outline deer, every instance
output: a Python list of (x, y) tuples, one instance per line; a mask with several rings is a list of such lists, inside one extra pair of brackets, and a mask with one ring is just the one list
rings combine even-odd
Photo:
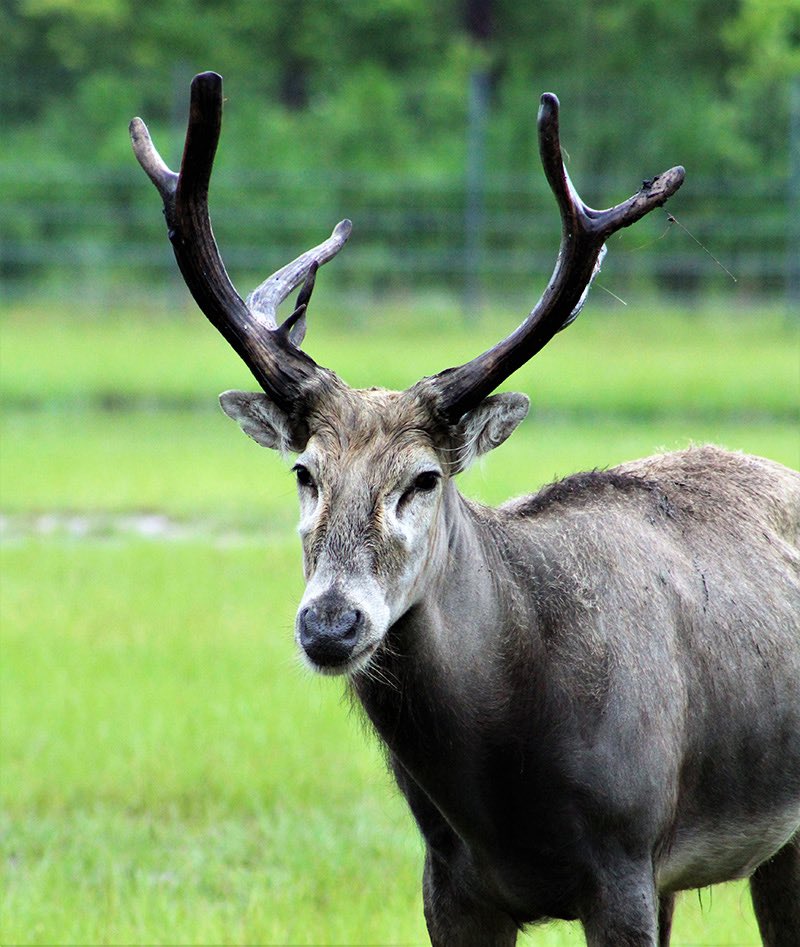
[[(243, 300), (227, 276), (209, 221), (208, 188), (221, 127), (222, 79), (212, 72), (194, 78), (181, 172), (168, 169), (139, 118), (129, 126), (136, 158), (161, 194), (174, 257), (197, 305), (251, 370), (260, 392), (224, 391), (221, 409), (260, 445), (295, 458), (305, 589), (297, 612), (294, 637), (305, 664), (322, 675), (342, 676), (385, 749), (388, 765), (425, 842), (422, 906), (433, 947), (508, 947), (528, 924), (553, 919), (580, 920), (589, 947), (668, 947), (676, 892), (747, 877), (763, 943), (772, 947), (800, 946), (800, 475), (774, 461), (703, 445), (570, 476), (493, 509), (462, 496), (454, 478), (475, 459), (503, 443), (527, 415), (528, 396), (495, 389), (578, 316), (611, 235), (664, 204), (684, 182), (680, 165), (646, 181), (633, 197), (607, 210), (592, 210), (578, 195), (562, 162), (556, 95), (541, 96), (537, 132), (542, 165), (562, 218), (561, 242), (553, 275), (535, 308), (509, 336), (464, 364), (420, 380), (404, 391), (352, 388), (301, 350), (316, 271), (340, 251), (351, 233), (350, 221), (339, 222), (330, 238), (281, 268)], [(297, 304), (282, 322), (277, 307), (299, 286)]]

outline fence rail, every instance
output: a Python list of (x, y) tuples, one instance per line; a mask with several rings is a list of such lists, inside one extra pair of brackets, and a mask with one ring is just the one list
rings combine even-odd
[[(355, 221), (352, 242), (324, 278), (344, 290), (376, 293), (434, 287), (471, 296), (523, 292), (544, 280), (552, 269), (559, 241), (557, 208), (540, 175), (530, 177), (489, 175), (470, 194), (464, 181), (445, 179), (416, 180), (333, 172), (303, 180), (292, 174), (223, 171), (214, 180), (211, 201), (215, 229), (227, 266), (244, 290), (326, 235), (337, 220), (347, 215)], [(170, 284), (174, 265), (163, 231), (158, 197), (135, 167), (121, 174), (103, 168), (72, 174), (66, 169), (57, 181), (43, 182), (34, 171), (0, 163), (0, 274), (6, 299), (47, 291), (86, 292)], [(640, 291), (670, 294), (724, 293), (771, 297), (788, 295), (800, 250), (791, 220), (789, 181), (693, 179), (690, 171), (683, 189), (668, 206), (677, 223), (664, 210), (653, 213), (634, 228), (612, 238), (602, 281), (616, 295)], [(580, 189), (593, 204), (605, 206), (627, 197), (636, 184), (600, 178), (580, 181)]]

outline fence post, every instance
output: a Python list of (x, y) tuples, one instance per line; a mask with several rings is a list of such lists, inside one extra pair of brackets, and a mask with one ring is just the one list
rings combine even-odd
[(489, 95), (489, 75), (484, 67), (478, 66), (471, 71), (469, 79), (467, 140), (465, 177), (465, 213), (464, 226), (465, 230), (464, 253), (464, 307), (468, 318), (474, 318), (481, 306), (481, 268), (483, 255), (485, 226), (485, 145)]

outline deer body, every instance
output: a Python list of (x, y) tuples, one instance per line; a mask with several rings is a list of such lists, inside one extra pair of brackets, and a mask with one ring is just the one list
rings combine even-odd
[[(557, 98), (543, 95), (539, 116), (540, 155), (562, 217), (562, 241), (554, 273), (539, 303), (510, 336), (466, 364), (422, 380), (405, 391), (354, 390), (300, 351), (316, 270), (342, 248), (350, 233), (349, 221), (340, 222), (329, 239), (276, 272), (243, 301), (227, 277), (209, 223), (206, 195), (221, 122), (221, 79), (209, 72), (195, 77), (181, 174), (164, 165), (140, 119), (131, 123), (134, 151), (161, 194), (176, 260), (198, 304), (249, 366), (264, 392), (223, 392), (221, 406), (258, 444), (295, 455), (306, 587), (294, 632), (303, 659), (318, 673), (344, 675), (382, 741), (427, 846), (423, 886), (426, 920), (434, 947), (502, 947), (514, 944), (521, 925), (548, 917), (581, 919), (589, 947), (667, 947), (675, 892), (748, 875), (763, 942), (771, 947), (800, 946), (800, 475), (767, 460), (705, 447), (653, 457), (607, 471), (576, 475), (494, 510), (463, 499), (452, 479), (476, 457), (500, 445), (527, 415), (528, 398), (494, 389), (578, 315), (609, 236), (665, 202), (684, 180), (679, 167), (644, 182), (638, 193), (610, 210), (592, 210), (580, 200), (561, 162)], [(295, 310), (279, 325), (276, 306), (302, 283)]]
[[(619, 886), (618, 901), (652, 908), (656, 895), (749, 875), (787, 842), (800, 826), (800, 554), (797, 550), (800, 477), (764, 460), (699, 449), (565, 482), (496, 510), (477, 508), (451, 490), (448, 562), (421, 601), (391, 629), (370, 673), (355, 676), (352, 687), (390, 752), (393, 770), (428, 843), (427, 904), (432, 930), (440, 929), (441, 943), (494, 943), (499, 931), (544, 917), (583, 918), (602, 890)], [(746, 509), (750, 492), (759, 491), (773, 510), (758, 523)], [(741, 577), (733, 591), (725, 573)], [(643, 916), (629, 922), (648, 930)], [(477, 905), (495, 905), (483, 917)]]

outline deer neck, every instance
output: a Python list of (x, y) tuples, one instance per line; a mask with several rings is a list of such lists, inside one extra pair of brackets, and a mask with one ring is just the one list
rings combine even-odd
[(515, 592), (514, 564), (503, 554), (506, 546), (502, 523), (496, 512), (465, 500), (450, 481), (443, 499), (442, 527), (424, 591), (417, 603), (390, 629), (384, 646), (374, 657), (369, 667), (352, 680), (354, 691), (382, 738), (393, 749), (393, 738), (407, 729), (398, 722), (408, 712), (419, 722), (429, 712), (433, 728), (440, 729), (448, 719), (456, 727), (467, 721), (476, 703), (471, 697), (490, 688), (501, 693), (505, 686), (501, 678), (505, 650), (512, 646), (515, 628), (519, 627), (519, 616), (512, 614), (520, 597)]

